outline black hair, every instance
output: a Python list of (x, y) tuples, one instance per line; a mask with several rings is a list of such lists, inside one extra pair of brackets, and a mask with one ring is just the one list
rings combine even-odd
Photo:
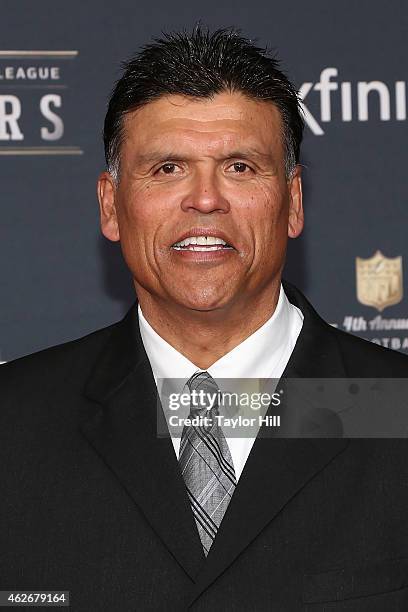
[(124, 73), (116, 84), (111, 95), (105, 120), (103, 135), (107, 168), (116, 179), (119, 175), (120, 151), (123, 135), (123, 119), (126, 114), (164, 95), (179, 94), (196, 98), (209, 98), (224, 91), (238, 91), (251, 98), (273, 102), (280, 112), (282, 120), (286, 175), (290, 176), (299, 160), (300, 148), (304, 126), (300, 104), (296, 89), (279, 67), (279, 60), (269, 55), (268, 50), (257, 46), (250, 40), (242, 36), (239, 30), (232, 28), (219, 29), (213, 32), (197, 24), (191, 32), (163, 33), (163, 38), (155, 38), (153, 42), (142, 47), (140, 52), (123, 64)]

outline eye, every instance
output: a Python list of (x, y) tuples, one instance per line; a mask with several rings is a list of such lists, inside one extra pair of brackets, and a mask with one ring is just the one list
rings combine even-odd
[(164, 164), (156, 171), (160, 173), (168, 175), (174, 175), (179, 167), (176, 163), (168, 162)]
[(252, 168), (247, 164), (239, 161), (234, 163), (228, 167), (233, 169), (233, 173), (242, 174), (248, 173), (248, 171), (252, 171)]

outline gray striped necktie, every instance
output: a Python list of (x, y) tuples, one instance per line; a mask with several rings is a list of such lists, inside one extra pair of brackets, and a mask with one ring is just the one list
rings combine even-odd
[[(220, 426), (214, 416), (218, 414), (218, 395), (211, 410), (207, 410), (207, 403), (199, 402), (195, 407), (191, 401), (190, 417), (201, 416), (208, 416), (211, 423), (207, 426), (184, 426), (182, 433), (179, 457), (179, 463), (186, 486), (189, 499), (205, 554), (207, 556), (236, 486), (236, 479), (232, 459), (226, 439)], [(197, 391), (196, 398), (201, 391), (213, 397), (219, 392), (218, 386), (207, 371), (198, 371), (187, 382), (190, 392)]]

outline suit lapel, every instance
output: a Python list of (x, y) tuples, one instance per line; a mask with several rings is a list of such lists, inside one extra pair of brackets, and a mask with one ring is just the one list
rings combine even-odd
[(205, 559), (172, 444), (170, 438), (158, 438), (157, 433), (156, 407), (157, 398), (155, 382), (138, 330), (137, 309), (135, 305), (129, 312), (125, 319), (115, 327), (112, 336), (99, 358), (85, 389), (86, 396), (94, 401), (81, 424), (81, 431), (119, 480), (173, 556), (193, 581)]
[[(136, 303), (123, 321), (116, 326), (107, 345), (100, 355), (85, 389), (85, 395), (93, 401), (81, 425), (82, 432), (119, 480), (173, 556), (195, 583), (190, 604), (218, 577), (257, 536), (260, 532), (310, 480), (346, 448), (348, 441), (340, 438), (324, 439), (293, 439), (257, 437), (214, 543), (206, 560), (204, 555), (170, 438), (157, 438), (157, 399), (155, 383), (139, 331)], [(300, 336), (282, 378), (297, 377), (344, 377), (345, 373), (341, 355), (328, 325), (321, 320), (300, 292), (285, 282), (284, 287), (290, 301), (301, 309), (305, 318)]]
[[(190, 602), (191, 605), (200, 595), (238, 556), (276, 516), (295, 495), (319, 472), (347, 447), (349, 441), (341, 438), (319, 439), (287, 439), (271, 436), (262, 425), (262, 431), (255, 441), (233, 496), (194, 590), (194, 594)], [(285, 282), (284, 287), (290, 302), (298, 306), (304, 314), (304, 322), (300, 336), (282, 378), (344, 377), (345, 373), (341, 355), (328, 325), (323, 322), (301, 293)], [(276, 414), (276, 410), (270, 407), (267, 414)]]
[(258, 438), (255, 442), (226, 513), (194, 590), (194, 595), (190, 604), (224, 571), (228, 568), (231, 564), (299, 491), (338, 454), (346, 448), (346, 441), (339, 439), (315, 441), (298, 439)]

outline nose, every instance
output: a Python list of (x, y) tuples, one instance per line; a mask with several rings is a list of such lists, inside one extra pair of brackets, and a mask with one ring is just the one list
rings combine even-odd
[(188, 212), (194, 210), (198, 212), (207, 214), (215, 212), (226, 213), (230, 210), (230, 205), (228, 199), (222, 194), (220, 183), (220, 177), (217, 177), (215, 169), (207, 168), (202, 168), (196, 171), (191, 179), (190, 187), (188, 192), (182, 200), (181, 207), (183, 211)]

